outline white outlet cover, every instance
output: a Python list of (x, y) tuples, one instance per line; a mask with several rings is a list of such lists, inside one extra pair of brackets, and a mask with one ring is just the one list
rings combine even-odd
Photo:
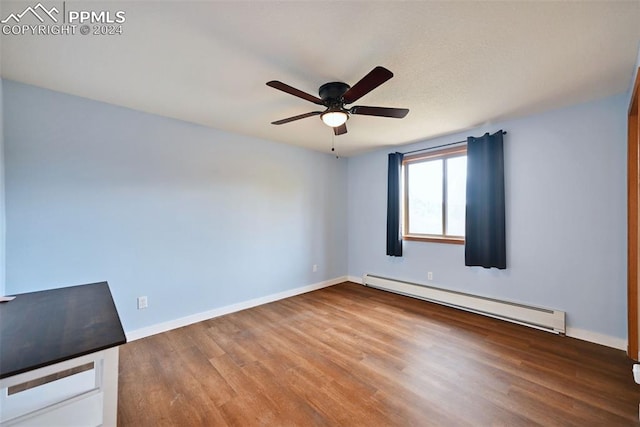
[(139, 309), (143, 309), (148, 307), (148, 303), (147, 298), (146, 296), (142, 296), (137, 298), (137, 308)]

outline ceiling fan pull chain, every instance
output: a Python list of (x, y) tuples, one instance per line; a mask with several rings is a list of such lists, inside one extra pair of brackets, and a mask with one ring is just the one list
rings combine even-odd
[(335, 134), (333, 134), (331, 135), (332, 139), (332, 146), (331, 151), (335, 154), (336, 159), (339, 159), (339, 156), (336, 154), (335, 153)]

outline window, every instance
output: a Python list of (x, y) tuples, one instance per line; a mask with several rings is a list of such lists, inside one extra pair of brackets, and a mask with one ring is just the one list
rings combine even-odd
[(404, 177), (404, 208), (403, 238), (407, 240), (419, 240), (463, 244), (465, 231), (466, 187), (466, 146), (464, 146), (405, 157), (403, 161)]

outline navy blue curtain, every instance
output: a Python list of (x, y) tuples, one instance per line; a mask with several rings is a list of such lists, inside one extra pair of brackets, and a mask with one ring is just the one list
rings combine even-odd
[(387, 255), (401, 257), (402, 255), (402, 244), (401, 221), (400, 215), (401, 211), (400, 207), (401, 199), (401, 178), (403, 154), (398, 152), (394, 153), (390, 153), (388, 157), (388, 187), (387, 210)]
[(486, 134), (479, 138), (469, 137), (467, 141), (467, 172), (466, 205), (465, 266), (479, 266), (490, 268), (506, 269), (505, 205), (503, 142), (503, 131), (501, 130), (492, 135)]

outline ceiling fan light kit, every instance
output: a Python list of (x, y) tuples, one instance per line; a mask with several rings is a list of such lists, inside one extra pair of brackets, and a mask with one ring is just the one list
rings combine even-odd
[(329, 127), (337, 127), (342, 125), (347, 122), (348, 117), (348, 113), (341, 111), (326, 111), (321, 116), (322, 121)]
[(275, 126), (304, 118), (319, 115), (323, 122), (334, 129), (335, 136), (347, 133), (346, 122), (351, 114), (398, 118), (403, 118), (409, 113), (408, 109), (380, 107), (354, 106), (348, 109), (344, 106), (357, 100), (393, 77), (393, 73), (382, 66), (377, 66), (352, 87), (342, 82), (331, 82), (323, 84), (319, 89), (319, 98), (283, 83), (279, 81), (270, 81), (265, 84), (269, 86), (319, 105), (325, 106), (326, 110), (306, 113), (272, 122)]

